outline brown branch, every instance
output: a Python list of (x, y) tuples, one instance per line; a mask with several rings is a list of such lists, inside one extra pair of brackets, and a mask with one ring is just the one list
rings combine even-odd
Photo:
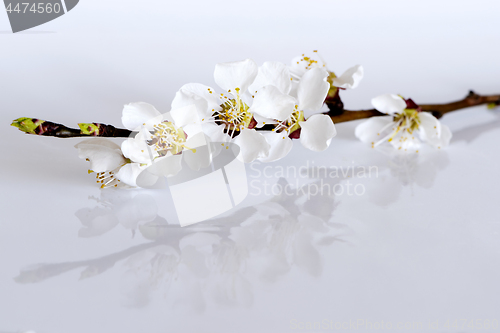
[[(78, 129), (69, 128), (63, 125), (33, 118), (18, 118), (11, 125), (17, 127), (22, 131), (29, 134), (58, 137), (62, 138), (79, 137), (130, 137), (134, 132), (109, 125), (97, 123), (91, 123), (79, 124), (80, 128)], [(440, 104), (420, 104), (422, 111), (432, 112), (433, 115), (439, 118), (446, 113), (466, 108), (485, 104), (492, 105), (500, 105), (500, 95), (487, 95), (483, 96), (470, 91), (468, 95), (462, 100), (455, 102)], [(329, 115), (334, 123), (338, 123), (387, 115), (374, 109), (354, 111), (343, 109), (343, 105), (338, 94), (332, 99), (327, 98), (325, 102), (330, 110), (327, 114)], [(271, 126), (266, 125), (259, 130), (270, 130)], [(291, 136), (293, 139), (298, 137)]]
[(64, 125), (35, 118), (22, 117), (13, 121), (11, 125), (28, 134), (43, 136), (49, 136), (62, 138), (83, 137), (128, 137), (134, 133), (126, 129), (117, 128), (111, 125), (96, 123), (79, 123), (79, 128), (77, 129), (68, 127)]
[[(419, 105), (422, 111), (432, 112), (432, 114), (438, 118), (449, 112), (455, 111), (474, 106), (489, 104), (500, 105), (500, 95), (487, 95), (483, 96), (471, 91), (466, 97), (460, 101), (442, 104), (421, 104)], [(387, 115), (374, 109), (355, 111), (346, 110), (340, 111), (338, 109), (333, 113), (329, 113), (333, 122), (338, 123), (367, 118)]]

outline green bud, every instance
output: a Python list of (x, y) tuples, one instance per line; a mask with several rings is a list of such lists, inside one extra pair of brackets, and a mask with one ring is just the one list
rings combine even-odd
[(93, 123), (79, 123), (78, 125), (80, 129), (82, 134), (89, 135), (99, 136), (99, 126)]
[(487, 106), (488, 109), (493, 109), (497, 107), (498, 105), (495, 103), (489, 103)]
[(330, 86), (327, 97), (335, 97), (336, 93), (337, 93), (338, 89), (337, 87), (333, 86), (333, 79), (337, 78), (337, 77), (333, 72), (329, 72), (329, 76), (327, 77), (327, 81), (330, 85)]
[(17, 127), (20, 130), (26, 133), (32, 134), (36, 134), (34, 130), (46, 121), (42, 120), (41, 120), (33, 118), (22, 117), (17, 119), (12, 122), (11, 126)]

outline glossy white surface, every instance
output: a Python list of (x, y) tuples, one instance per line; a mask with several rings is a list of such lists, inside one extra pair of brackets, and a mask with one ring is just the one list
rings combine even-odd
[[(244, 203), (223, 217), (181, 229), (174, 222), (168, 192), (148, 190), (99, 190), (73, 147), (80, 139), (63, 140), (25, 135), (6, 125), (19, 116), (33, 116), (70, 125), (92, 121), (120, 125), (120, 112), (124, 103), (143, 100), (166, 112), (177, 89), (186, 82), (197, 81), (211, 85), (214, 63), (252, 57), (257, 61), (276, 60), (285, 62), (308, 49), (319, 49), (332, 70), (340, 72), (359, 62), (365, 66), (366, 77), (359, 88), (342, 94), (348, 109), (368, 108), (370, 98), (380, 93), (400, 93), (421, 103), (444, 102), (462, 98), (471, 87), (484, 94), (499, 93), (498, 45), (488, 43), (499, 38), (498, 2), (364, 1), (345, 3), (334, 1), (271, 3), (262, 0), (244, 6), (222, 1), (168, 4), (158, 1), (106, 1), (83, 0), (69, 15), (23, 34), (1, 34), (1, 153), (0, 332), (74, 333), (101, 332), (236, 332), (347, 331), (360, 324), (356, 331), (373, 331), (384, 322), (382, 331), (455, 332), (500, 331), (479, 329), (478, 322), (500, 320), (499, 255), (500, 209), (498, 204), (500, 111), (477, 107), (447, 115), (442, 119), (454, 133), (451, 146), (444, 150), (423, 149), (417, 154), (399, 155), (367, 147), (354, 138), (355, 122), (337, 125), (338, 134), (327, 151), (313, 154), (296, 143), (290, 156), (276, 163), (247, 166), (251, 194)], [(312, 195), (313, 186), (294, 189), (310, 182), (345, 191), (364, 189), (363, 195)], [(289, 195), (275, 196), (262, 193), (276, 183), (289, 182)], [(8, 31), (7, 16), (0, 12), (0, 30)], [(371, 177), (359, 178), (360, 167), (372, 168)], [(404, 330), (407, 323), (423, 326)], [(315, 321), (327, 327), (314, 328)], [(475, 328), (467, 327), (473, 319)]]

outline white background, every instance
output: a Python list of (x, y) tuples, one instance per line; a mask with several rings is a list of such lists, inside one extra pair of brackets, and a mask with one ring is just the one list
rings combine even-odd
[[(339, 134), (327, 151), (317, 154), (305, 151), (298, 143), (287, 159), (272, 165), (303, 165), (308, 160), (322, 166), (376, 165), (381, 169), (379, 178), (360, 181), (367, 187), (365, 196), (336, 198), (329, 230), (345, 239), (326, 246), (314, 242), (315, 252), (306, 247), (283, 247), (292, 263), (286, 273), (275, 275), (259, 255), (268, 252), (235, 241), (234, 246), (247, 250), (251, 259), (237, 259), (263, 274), (251, 275), (252, 268), (241, 272), (246, 283), (226, 273), (211, 273), (210, 278), (184, 277), (198, 281), (182, 290), (179, 280), (165, 289), (151, 287), (150, 280), (133, 295), (123, 291), (124, 269), (121, 262), (93, 278), (78, 281), (81, 268), (32, 284), (17, 284), (13, 279), (23, 269), (37, 263), (65, 263), (102, 257), (147, 242), (140, 234), (131, 239), (131, 226), (119, 226), (99, 237), (79, 238), (80, 221), (74, 216), (77, 210), (94, 205), (88, 197), (101, 195), (73, 147), (79, 139), (63, 140), (24, 135), (8, 125), (19, 116), (30, 116), (75, 126), (79, 122), (99, 122), (120, 125), (121, 108), (128, 102), (145, 101), (166, 112), (177, 89), (188, 81), (213, 85), (212, 73), (215, 63), (251, 58), (260, 63), (267, 60), (287, 62), (296, 55), (318, 49), (331, 70), (339, 74), (352, 65), (363, 64), (366, 76), (358, 89), (341, 94), (347, 109), (370, 108), (370, 98), (383, 93), (399, 93), (420, 103), (438, 103), (461, 99), (471, 89), (482, 94), (500, 93), (499, 39), (500, 35), (499, 1), (225, 1), (82, 0), (71, 12), (54, 21), (22, 33), (11, 34), (6, 12), (0, 11), (1, 184), (2, 188), (0, 235), (0, 333), (31, 329), (40, 332), (292, 332), (292, 322), (367, 320), (374, 322), (423, 322), (425, 332), (429, 321), (439, 321), (441, 332), (478, 332), (477, 328), (444, 328), (445, 320), (499, 320), (499, 207), (499, 112), (478, 107), (444, 116), (443, 121), (455, 132), (449, 149), (437, 153), (426, 149), (418, 158), (409, 157), (404, 170), (394, 169), (393, 157), (370, 149), (354, 139), (353, 130), (357, 122), (337, 125)], [(292, 244), (302, 244), (298, 234), (280, 234)], [(168, 214), (157, 194), (145, 191), (157, 200), (158, 211)], [(148, 302), (136, 302), (144, 288), (149, 294)], [(213, 292), (210, 285), (221, 283), (225, 292)], [(236, 280), (240, 287), (231, 289)], [(266, 228), (263, 237), (272, 233)], [(334, 206), (333, 201), (321, 205)]]

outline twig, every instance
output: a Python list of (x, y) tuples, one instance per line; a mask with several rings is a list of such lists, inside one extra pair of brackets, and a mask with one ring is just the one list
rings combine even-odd
[[(423, 111), (431, 112), (435, 117), (439, 118), (447, 113), (478, 105), (489, 104), (500, 105), (500, 95), (487, 95), (483, 96), (470, 91), (468, 95), (462, 100), (454, 102), (442, 104), (421, 104), (419, 105)], [(356, 111), (344, 110), (340, 112), (335, 108), (335, 114), (330, 114), (333, 122), (338, 123), (367, 118), (378, 116), (385, 116), (387, 115), (374, 109)]]
[[(126, 129), (117, 128), (111, 125), (96, 123), (79, 123), (79, 129), (68, 128), (64, 125), (32, 118), (19, 118), (10, 125), (17, 127), (25, 133), (46, 136), (52, 136), (61, 138), (82, 137), (112, 137), (121, 138), (129, 137), (134, 133)], [(485, 104), (492, 105), (500, 105), (500, 95), (487, 95), (483, 96), (471, 91), (463, 100), (442, 104), (421, 104), (420, 108), (424, 111), (430, 112), (438, 118), (442, 117), (444, 114), (466, 108)], [(327, 99), (325, 102), (330, 110), (328, 113), (334, 123), (339, 123), (373, 117), (387, 115), (374, 109), (354, 111), (343, 109), (343, 104), (337, 94), (334, 99)], [(260, 129), (269, 130), (267, 125)]]

